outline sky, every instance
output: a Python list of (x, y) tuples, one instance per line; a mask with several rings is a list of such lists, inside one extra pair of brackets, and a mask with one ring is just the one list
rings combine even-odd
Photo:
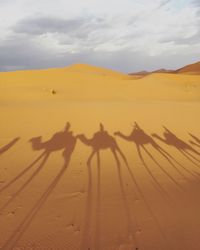
[(8, 71), (26, 69), (36, 69), (56, 67), (63, 67), (77, 63), (85, 63), (121, 71), (129, 73), (144, 70), (153, 70), (162, 68), (171, 69), (176, 69), (186, 65), (200, 60), (200, 0), (55, 0), (0, 0), (0, 71)]

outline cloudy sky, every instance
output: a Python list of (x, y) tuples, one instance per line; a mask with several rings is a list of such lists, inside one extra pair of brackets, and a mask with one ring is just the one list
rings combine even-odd
[(63, 67), (75, 63), (86, 63), (118, 70), (125, 72), (132, 72), (142, 70), (152, 70), (160, 68), (164, 68), (173, 69), (200, 60), (200, 0), (0, 0), (0, 71), (35, 68)]

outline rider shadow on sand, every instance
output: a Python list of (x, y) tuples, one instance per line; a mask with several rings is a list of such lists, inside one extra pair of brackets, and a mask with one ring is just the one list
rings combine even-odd
[[(125, 214), (127, 222), (127, 233), (131, 233), (131, 216), (128, 205), (127, 199), (125, 193), (124, 186), (121, 174), (121, 165), (118, 156), (119, 155), (128, 167), (128, 163), (123, 153), (119, 147), (114, 137), (111, 136), (104, 128), (103, 124), (100, 122), (100, 129), (95, 133), (91, 139), (86, 138), (84, 134), (77, 135), (77, 138), (86, 145), (91, 147), (92, 151), (87, 161), (88, 169), (88, 193), (86, 201), (86, 205), (84, 222), (83, 227), (83, 233), (81, 245), (81, 250), (90, 249), (97, 249), (95, 250), (101, 249), (100, 242), (101, 242), (100, 237), (100, 219), (99, 217), (101, 204), (100, 199), (101, 199), (100, 190), (100, 184), (101, 180), (100, 175), (100, 150), (110, 149), (113, 155), (117, 165), (118, 175), (121, 193), (122, 195), (123, 205), (125, 210)], [(97, 160), (97, 190), (96, 201), (95, 222), (95, 226), (94, 230), (91, 229), (91, 221), (93, 193), (93, 185), (92, 178), (91, 165), (92, 159), (96, 154)], [(90, 235), (92, 231), (94, 231), (94, 240), (90, 240)]]
[(12, 141), (0, 148), (0, 155), (6, 152), (7, 151), (17, 143), (20, 139), (20, 137), (18, 137), (12, 140)]
[(31, 140), (33, 144), (33, 149), (38, 150), (44, 150), (44, 151), (39, 158), (43, 157), (43, 160), (39, 167), (31, 176), (25, 183), (17, 192), (18, 194), (25, 188), (41, 169), (45, 163), (50, 154), (50, 153), (63, 149), (64, 164), (58, 173), (53, 179), (45, 191), (29, 212), (21, 223), (6, 242), (2, 249), (9, 250), (13, 248), (22, 236), (28, 227), (43, 205), (55, 188), (66, 170), (70, 161), (71, 156), (74, 150), (76, 143), (76, 137), (72, 134), (74, 133), (68, 129), (70, 129), (70, 125), (68, 122), (64, 130), (53, 135), (51, 139), (45, 142), (41, 143), (41, 137), (38, 137)]
[(110, 149), (117, 163), (118, 166), (119, 162), (119, 159), (117, 153), (121, 156), (125, 163), (127, 164), (126, 158), (117, 144), (115, 138), (108, 134), (108, 132), (104, 130), (104, 128), (103, 124), (100, 123), (100, 130), (94, 134), (92, 138), (88, 139), (84, 134), (81, 134), (77, 135), (77, 138), (86, 145), (92, 147), (92, 151), (87, 161), (87, 164), (90, 165), (91, 163), (91, 161), (95, 154), (98, 155), (100, 150), (109, 149)]
[(165, 130), (163, 134), (164, 138), (163, 138), (156, 134), (152, 134), (153, 137), (165, 143), (166, 144), (174, 147), (182, 154), (188, 159), (194, 163), (192, 159), (196, 160), (196, 161), (200, 162), (200, 160), (195, 157), (195, 155), (200, 155), (200, 153), (190, 145), (181, 139), (179, 138), (173, 133), (170, 130), (163, 126), (163, 127)]

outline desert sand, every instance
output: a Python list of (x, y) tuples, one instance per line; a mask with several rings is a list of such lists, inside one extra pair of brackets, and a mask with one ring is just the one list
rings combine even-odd
[(155, 73), (142, 77), (128, 75), (88, 65), (81, 64), (58, 69), (6, 72), (0, 73), (0, 112), (1, 116), (0, 131), (0, 249), (5, 250), (80, 250), (200, 250), (200, 245), (200, 123), (200, 74), (183, 74)]

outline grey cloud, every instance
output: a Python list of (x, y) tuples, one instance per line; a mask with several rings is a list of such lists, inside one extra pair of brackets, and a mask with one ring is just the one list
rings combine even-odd
[(198, 55), (189, 53), (184, 55), (163, 55), (152, 57), (142, 52), (131, 52), (128, 50), (123, 50), (114, 52), (96, 51), (90, 49), (81, 51), (83, 52), (73, 54), (67, 53), (58, 54), (41, 47), (36, 46), (33, 42), (22, 37), (16, 39), (14, 37), (1, 46), (0, 47), (0, 71), (6, 71), (22, 69), (32, 69), (58, 67), (64, 67), (71, 64), (78, 63), (86, 63), (113, 69), (118, 70), (124, 72), (133, 72), (143, 70), (152, 70), (165, 67), (169, 69), (178, 68), (186, 64), (191, 63), (198, 60)]
[(161, 43), (168, 43), (172, 42), (177, 45), (195, 45), (200, 43), (200, 30), (198, 30), (197, 33), (190, 37), (186, 38), (183, 37), (183, 38), (176, 36), (177, 37), (173, 37), (161, 39), (160, 40)]
[(71, 19), (64, 19), (52, 17), (40, 17), (36, 18), (30, 18), (24, 19), (20, 21), (13, 27), (13, 31), (17, 33), (23, 33), (31, 35), (41, 35), (47, 33), (53, 33), (70, 34), (74, 34), (78, 35), (79, 34), (82, 36), (83, 33), (89, 32), (95, 27), (101, 27), (105, 25), (104, 23), (104, 19), (100, 18), (88, 17), (82, 17)]
[(159, 8), (164, 6), (168, 4), (168, 2), (169, 4), (171, 0), (162, 0), (161, 2), (160, 0)]
[(193, 3), (198, 6), (200, 6), (200, 0), (193, 0)]
[(17, 33), (24, 33), (29, 34), (40, 35), (46, 33), (66, 33), (74, 31), (75, 29), (79, 29), (83, 26), (84, 20), (81, 19), (67, 20), (56, 18), (44, 17), (40, 17), (42, 18), (25, 19), (17, 23), (13, 30)]
[(37, 68), (44, 66), (48, 63), (44, 61), (46, 61), (52, 57), (51, 52), (37, 46), (27, 37), (20, 37), (14, 36), (8, 40), (5, 41), (5, 43), (0, 45), (0, 71), (6, 71), (20, 69), (26, 69), (37, 66)]

